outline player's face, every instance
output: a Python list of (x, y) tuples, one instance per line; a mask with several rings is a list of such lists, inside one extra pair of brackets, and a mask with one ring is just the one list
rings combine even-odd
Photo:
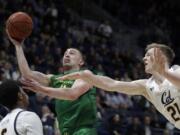
[(82, 57), (80, 53), (77, 49), (71, 48), (69, 50), (68, 48), (64, 54), (63, 59), (63, 66), (71, 67), (73, 69), (78, 68), (84, 64), (83, 59), (82, 61)]
[(152, 68), (153, 64), (151, 60), (151, 57), (154, 57), (154, 48), (152, 48), (148, 50), (145, 55), (143, 59), (145, 67), (145, 72), (147, 73), (151, 73)]
[(21, 87), (20, 90), (21, 95), (22, 93), (22, 101), (24, 106), (27, 107), (29, 104), (29, 100), (28, 96)]

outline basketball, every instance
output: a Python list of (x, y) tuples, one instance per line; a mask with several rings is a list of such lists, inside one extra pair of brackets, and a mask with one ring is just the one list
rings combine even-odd
[(14, 39), (20, 42), (26, 38), (32, 33), (33, 25), (32, 19), (27, 13), (23, 12), (15, 12), (17, 13), (13, 13), (8, 19), (6, 23), (6, 29), (7, 29), (10, 36)]

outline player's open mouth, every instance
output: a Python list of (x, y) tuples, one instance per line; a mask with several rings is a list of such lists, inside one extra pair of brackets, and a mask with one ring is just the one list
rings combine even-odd
[(64, 63), (69, 63), (70, 61), (70, 59), (64, 59)]

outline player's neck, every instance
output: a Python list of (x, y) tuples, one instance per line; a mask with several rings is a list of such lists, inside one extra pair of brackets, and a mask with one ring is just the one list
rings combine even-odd
[(78, 66), (74, 67), (70, 66), (63, 66), (63, 71), (76, 70), (80, 70), (80, 67)]
[(156, 83), (161, 84), (165, 79), (165, 78), (158, 74), (154, 74), (152, 75), (154, 80), (155, 80)]
[(76, 67), (64, 66), (63, 68), (63, 72), (76, 71), (80, 70), (80, 67)]
[(24, 103), (20, 102), (18, 102), (16, 106), (13, 108), (17, 108), (26, 109), (27, 107)]

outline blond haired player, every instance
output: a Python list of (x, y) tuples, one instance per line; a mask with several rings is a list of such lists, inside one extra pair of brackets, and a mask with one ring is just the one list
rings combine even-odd
[(169, 67), (175, 56), (174, 52), (171, 48), (167, 46), (162, 44), (153, 43), (149, 45), (148, 45), (146, 49), (146, 53), (143, 59), (144, 61), (145, 68), (145, 72), (151, 74), (152, 76), (148, 79), (142, 79), (129, 82), (117, 81), (105, 76), (95, 75), (91, 72), (86, 70), (87, 71), (78, 72), (70, 74), (60, 78), (61, 79), (82, 79), (86, 81), (90, 84), (107, 91), (115, 91), (131, 95), (141, 95), (143, 96), (151, 102), (162, 115), (163, 115), (172, 123), (178, 128), (180, 129), (180, 67), (176, 65), (176, 66)]

